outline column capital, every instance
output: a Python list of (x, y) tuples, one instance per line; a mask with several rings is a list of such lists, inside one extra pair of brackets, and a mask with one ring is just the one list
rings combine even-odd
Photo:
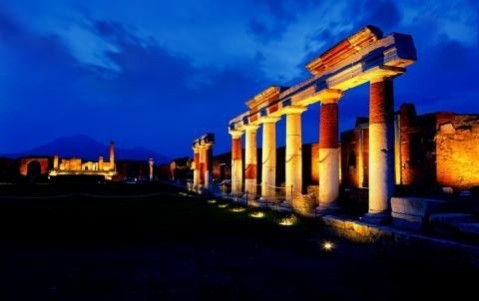
[(385, 67), (378, 70), (376, 70), (370, 74), (367, 75), (367, 77), (371, 83), (379, 82), (383, 81), (387, 79), (392, 79), (397, 76), (405, 73), (407, 71), (403, 68), (388, 66), (383, 66)]
[(269, 115), (271, 116), (265, 116), (260, 119), (260, 122), (263, 123), (275, 123), (281, 119), (279, 116), (273, 116)]
[(380, 74), (378, 74), (378, 75), (370, 77), (370, 82), (371, 84), (379, 82), (382, 82), (388, 79), (392, 79), (392, 76), (387, 76)]
[(333, 103), (337, 103), (344, 93), (342, 90), (332, 89), (328, 89), (321, 91), (318, 96), (320, 100), (321, 104)]
[(293, 114), (291, 115), (300, 114), (306, 111), (307, 109), (306, 107), (300, 106), (287, 106), (289, 107), (284, 107), (282, 110), (283, 113), (288, 115)]
[(244, 131), (238, 130), (233, 130), (229, 129), (229, 133), (232, 137), (233, 139), (237, 139), (241, 138), (244, 133)]
[(214, 144), (210, 142), (208, 143), (203, 144), (203, 147), (207, 150), (211, 149), (212, 148)]
[(245, 131), (249, 132), (247, 131), (257, 131), (259, 127), (259, 125), (257, 124), (248, 124), (243, 126), (245, 130)]

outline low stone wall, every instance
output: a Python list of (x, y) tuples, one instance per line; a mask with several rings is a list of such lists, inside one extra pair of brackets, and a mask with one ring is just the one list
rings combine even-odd
[(426, 258), (435, 259), (439, 262), (443, 260), (452, 261), (459, 261), (479, 269), (479, 247), (452, 241), (424, 236), (419, 234), (398, 230), (392, 227), (367, 224), (361, 221), (344, 219), (332, 216), (324, 216), (320, 218), (324, 224), (328, 227), (337, 235), (356, 242), (365, 243), (374, 243), (383, 247), (387, 247), (391, 252), (404, 253), (400, 251), (405, 248), (421, 254)]
[(428, 220), (428, 217), (433, 213), (441, 212), (446, 210), (446, 201), (440, 200), (412, 197), (392, 197), (391, 201), (393, 224), (397, 227), (417, 231), (421, 230)]

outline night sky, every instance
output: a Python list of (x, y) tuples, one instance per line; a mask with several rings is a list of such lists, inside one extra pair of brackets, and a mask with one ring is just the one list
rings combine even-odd
[[(404, 102), (415, 103), (419, 114), (440, 111), (452, 111), (460, 113), (479, 113), (479, 2), (475, 0), (451, 1), (425, 1), (417, 0), (387, 1), (251, 0), (229, 1), (179, 0), (175, 1), (145, 0), (86, 1), (52, 0), (0, 0), (0, 154), (19, 152), (45, 143), (59, 137), (83, 134), (105, 143), (113, 139), (119, 147), (145, 147), (171, 157), (192, 156), (191, 141), (209, 131), (217, 136), (216, 155), (230, 149), (230, 137), (227, 131), (228, 121), (247, 110), (246, 101), (272, 84), (287, 86), (308, 78), (305, 63), (369, 23), (379, 26), (385, 35), (392, 32), (412, 34), (417, 50), (418, 62), (408, 68), (407, 74), (395, 79), (395, 108)], [(340, 103), (340, 130), (352, 129), (356, 116), (368, 116), (368, 85), (347, 91)], [(315, 104), (303, 114), (303, 142), (318, 142), (318, 125), (319, 105)], [(284, 145), (284, 119), (278, 123), (278, 145)]]

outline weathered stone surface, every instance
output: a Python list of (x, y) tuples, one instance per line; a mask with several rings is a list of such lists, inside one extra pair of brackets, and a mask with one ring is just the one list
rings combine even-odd
[[(475, 186), (479, 183), (479, 164), (477, 164), (477, 159), (479, 155), (479, 147), (477, 147), (479, 142), (479, 121), (477, 115), (456, 115), (454, 124), (448, 124), (442, 125), (436, 136), (437, 182), (441, 185), (462, 189), (466, 189)], [(454, 132), (451, 128), (455, 128)]]
[(438, 212), (445, 209), (446, 205), (446, 201), (430, 199), (411, 197), (392, 197), (391, 200), (392, 212), (411, 215), (420, 216), (424, 217), (430, 215), (431, 213)]
[(417, 231), (421, 230), (424, 221), (424, 217), (419, 215), (401, 214), (403, 213), (392, 212), (393, 224), (395, 226), (399, 228), (408, 229)]
[[(391, 246), (391, 250), (397, 250), (401, 247), (409, 247), (416, 250), (419, 249), (432, 254), (437, 257), (442, 256), (449, 258), (452, 256), (457, 256), (461, 258), (472, 266), (479, 267), (479, 247), (456, 242), (450, 240), (434, 238), (411, 232), (400, 230), (386, 226), (380, 226), (368, 225), (355, 220), (346, 220), (333, 216), (322, 216), (321, 219), (329, 228), (341, 236), (358, 242), (377, 243), (384, 247)], [(469, 223), (469, 225), (463, 225), (473, 231), (479, 230), (479, 223)]]
[[(429, 218), (429, 223), (431, 227), (435, 232), (444, 236), (453, 238), (460, 234), (461, 230), (460, 227), (461, 224), (470, 223), (474, 223), (476, 220), (472, 214), (460, 213), (443, 213), (441, 214), (432, 214)], [(463, 230), (467, 230), (467, 226), (463, 226)]]
[(479, 222), (472, 222), (470, 223), (458, 223), (457, 226), (458, 230), (462, 233), (479, 237)]
[(441, 200), (409, 197), (407, 198), (393, 197), (391, 200), (393, 223), (396, 227), (419, 231), (430, 214), (433, 213), (442, 211), (446, 209), (446, 202)]
[(462, 213), (438, 213), (436, 214), (431, 214), (429, 217), (429, 221), (431, 225), (440, 224), (446, 224), (451, 225), (455, 224), (464, 223), (474, 222), (475, 220), (474, 216), (472, 214)]

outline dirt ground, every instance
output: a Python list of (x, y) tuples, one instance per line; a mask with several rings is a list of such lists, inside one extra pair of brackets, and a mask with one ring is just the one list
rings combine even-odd
[[(393, 252), (389, 246), (358, 244), (337, 238), (323, 228), (318, 222), (302, 221), (291, 227), (279, 226), (277, 221), (283, 217), (268, 211), (265, 219), (256, 219), (249, 216), (251, 210), (233, 213), (231, 204), (213, 203), (203, 198), (189, 197), (174, 191), (150, 188), (140, 196), (117, 197), (118, 191), (95, 196), (76, 193), (62, 197), (26, 198), (0, 197), (0, 300), (243, 300), (396, 300), (444, 297), (447, 293), (453, 293), (458, 301), (468, 294), (477, 295), (476, 285), (479, 273), (459, 260), (443, 260), (430, 254), (398, 248)], [(330, 251), (323, 249), (324, 241), (332, 241), (336, 247)]]

